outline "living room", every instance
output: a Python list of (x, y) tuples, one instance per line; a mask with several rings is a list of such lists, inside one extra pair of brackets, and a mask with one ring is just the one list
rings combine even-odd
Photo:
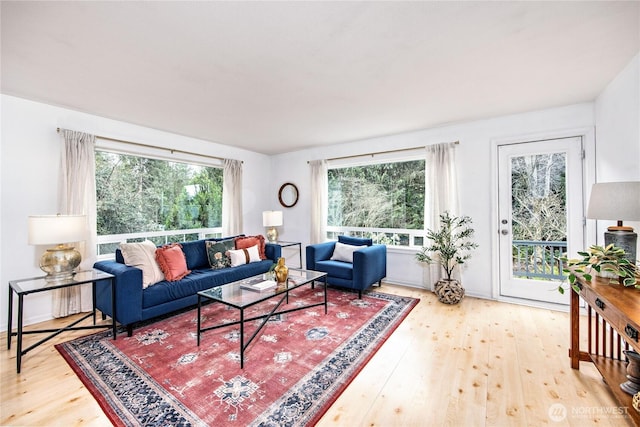
[[(311, 189), (308, 161), (419, 147), (446, 142), (460, 141), (456, 149), (460, 211), (473, 218), (479, 249), (466, 265), (462, 275), (467, 296), (492, 301), (514, 301), (501, 295), (497, 282), (497, 244), (499, 225), (497, 207), (497, 148), (500, 143), (580, 136), (585, 143), (585, 204), (593, 182), (640, 181), (640, 9), (636, 2), (616, 2), (607, 6), (616, 12), (609, 16), (608, 28), (595, 36), (602, 42), (590, 52), (589, 46), (578, 45), (576, 57), (563, 63), (579, 82), (582, 74), (601, 68), (610, 76), (589, 88), (590, 96), (549, 98), (532, 109), (515, 109), (505, 112), (497, 107), (506, 102), (510, 89), (483, 94), (495, 106), (495, 112), (485, 110), (422, 127), (396, 127), (397, 131), (384, 130), (379, 133), (353, 133), (354, 138), (307, 140), (297, 148), (282, 150), (268, 147), (262, 150), (244, 148), (232, 138), (197, 138), (170, 126), (144, 125), (144, 114), (129, 121), (109, 111), (85, 109), (81, 101), (65, 104), (54, 97), (44, 81), (25, 92), (8, 87), (16, 76), (29, 74), (29, 61), (19, 62), (20, 68), (11, 68), (4, 53), (8, 47), (16, 56), (21, 42), (11, 39), (12, 46), (6, 46), (5, 19), (11, 19), (2, 3), (3, 24), (2, 143), (0, 154), (2, 206), (0, 236), (1, 330), (6, 332), (7, 286), (9, 280), (40, 275), (37, 249), (27, 244), (27, 216), (35, 214), (54, 214), (57, 206), (60, 137), (55, 129), (63, 128), (170, 149), (175, 149), (243, 161), (243, 223), (246, 234), (263, 234), (262, 211), (278, 208), (278, 190), (284, 182), (294, 182), (299, 190), (299, 201), (294, 207), (284, 210), (284, 226), (279, 230), (281, 239), (301, 242), (304, 248), (310, 243)], [(388, 248), (387, 284), (423, 289), (424, 266), (415, 261), (415, 251), (399, 248)], [(52, 319), (51, 301), (48, 296), (37, 296), (25, 309), (25, 323), (32, 324)], [(169, 123), (179, 96), (159, 89), (146, 95), (159, 106), (157, 115)], [(548, 79), (551, 84), (562, 85), (553, 81), (554, 64), (540, 63), (539, 80), (514, 80), (518, 85), (535, 87)], [(609, 223), (587, 220), (585, 244), (602, 243), (602, 232)], [(482, 86), (486, 74), (469, 73), (469, 81), (459, 82), (460, 90), (470, 90), (470, 86)], [(473, 69), (478, 58), (471, 55), (455, 65)], [(89, 81), (96, 92), (102, 83), (86, 75), (77, 77)], [(597, 13), (585, 6), (583, 20), (593, 19)], [(477, 105), (482, 99), (469, 99), (471, 105)], [(612, 36), (610, 30), (617, 26), (621, 30)], [(577, 26), (581, 21), (577, 17), (569, 23)], [(616, 45), (614, 58), (607, 54)], [(638, 230), (640, 222), (628, 222)], [(136, 99), (123, 101), (135, 105)], [(564, 357), (566, 350), (557, 349)]]

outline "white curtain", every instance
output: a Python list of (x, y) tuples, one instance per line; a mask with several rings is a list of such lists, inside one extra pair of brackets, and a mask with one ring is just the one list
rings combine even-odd
[(237, 160), (225, 159), (223, 162), (224, 166), (223, 175), (222, 219), (223, 236), (232, 236), (242, 233), (243, 229), (242, 191), (242, 162)]
[[(444, 143), (426, 146), (425, 179), (425, 229), (438, 229), (440, 224), (440, 214), (448, 210), (453, 215), (459, 215), (459, 208), (455, 161), (455, 143)], [(425, 281), (427, 286), (433, 290), (435, 284), (444, 274), (443, 268), (436, 264), (432, 264), (425, 268)], [(456, 270), (455, 274), (460, 273)]]
[(311, 227), (310, 244), (325, 242), (326, 238), (327, 211), (328, 201), (328, 189), (327, 166), (326, 160), (315, 160), (309, 162), (311, 175), (311, 185), (310, 189), (311, 197)]
[[(95, 135), (63, 129), (61, 133), (63, 139), (61, 154), (61, 163), (59, 179), (59, 192), (58, 205), (59, 213), (64, 214), (86, 215), (88, 227), (85, 242), (79, 242), (74, 245), (83, 258), (79, 268), (83, 270), (91, 269), (96, 259), (96, 201), (95, 178)], [(64, 288), (55, 291), (53, 297), (53, 317), (62, 317), (81, 312), (92, 311), (92, 295), (91, 284), (76, 287)]]

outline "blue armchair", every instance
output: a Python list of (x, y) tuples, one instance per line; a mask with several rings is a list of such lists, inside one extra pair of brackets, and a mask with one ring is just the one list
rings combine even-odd
[[(345, 247), (336, 245), (336, 242), (328, 242), (306, 246), (306, 264), (308, 269), (327, 273), (327, 283), (331, 285), (357, 290), (360, 299), (363, 291), (375, 283), (381, 284), (382, 279), (386, 277), (386, 245), (372, 244), (372, 239), (365, 239), (346, 236), (338, 236), (338, 243), (351, 246), (365, 246), (352, 251), (352, 262), (348, 262), (345, 258), (334, 253), (337, 246), (343, 253)], [(350, 255), (349, 247), (345, 252)]]

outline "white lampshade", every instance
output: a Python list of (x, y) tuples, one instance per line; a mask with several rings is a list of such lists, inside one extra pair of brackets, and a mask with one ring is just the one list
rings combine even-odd
[(593, 184), (587, 211), (587, 217), (593, 219), (623, 221), (636, 221), (640, 220), (640, 181), (636, 182), (619, 182), (599, 183)]
[(87, 227), (87, 219), (85, 215), (38, 215), (38, 216), (28, 216), (28, 244), (33, 245), (55, 245), (59, 244), (83, 241), (86, 239)]
[(263, 211), (263, 226), (268, 227), (274, 227), (283, 225), (283, 211)]

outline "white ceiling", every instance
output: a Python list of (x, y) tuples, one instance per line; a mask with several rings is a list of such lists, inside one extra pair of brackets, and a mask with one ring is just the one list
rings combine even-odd
[(432, 127), (446, 124), (593, 100), (640, 49), (640, 2), (64, 2), (1, 2), (1, 92), (110, 118), (270, 154)]

